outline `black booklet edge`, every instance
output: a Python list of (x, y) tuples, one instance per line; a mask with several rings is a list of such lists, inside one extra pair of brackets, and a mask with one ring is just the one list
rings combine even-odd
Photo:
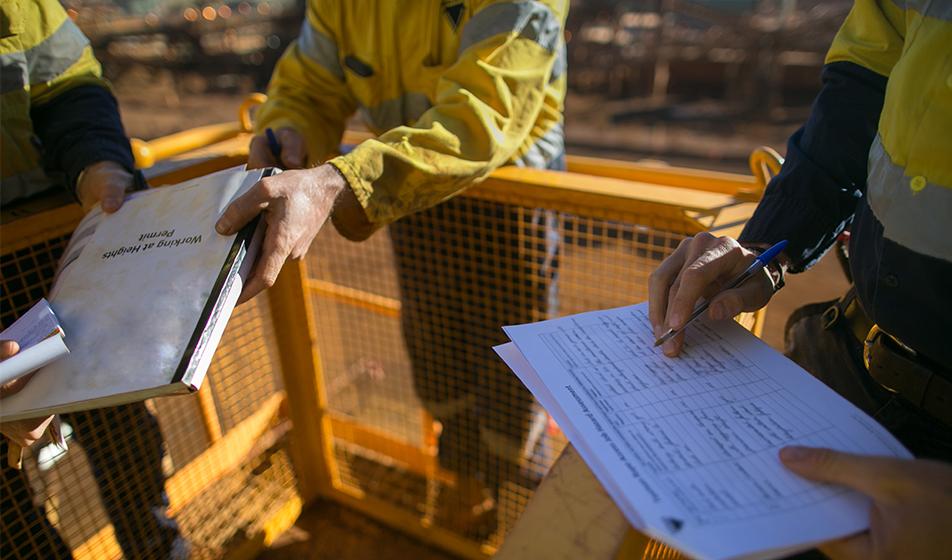
[[(197, 390), (192, 384), (200, 359), (206, 350), (211, 334), (221, 315), (225, 301), (225, 297), (233, 285), (250, 246), (261, 219), (260, 214), (239, 231), (225, 260), (202, 312), (177, 368), (170, 382), (171, 384), (182, 383), (188, 385), (190, 390)], [(267, 168), (262, 173), (261, 178), (269, 177), (275, 173), (275, 168)]]

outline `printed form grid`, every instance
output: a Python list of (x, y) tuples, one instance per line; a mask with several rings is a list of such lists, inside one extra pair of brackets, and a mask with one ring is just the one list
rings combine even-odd
[(643, 309), (628, 310), (628, 317), (602, 316), (594, 323), (580, 324), (539, 335), (542, 340), (582, 389), (591, 406), (619, 437), (631, 461), (692, 515), (698, 525), (731, 522), (779, 510), (790, 510), (827, 500), (844, 492), (840, 488), (806, 483), (784, 469), (775, 456), (780, 446), (795, 444), (838, 448), (860, 453), (864, 452), (816, 410), (783, 388), (703, 323), (687, 331), (687, 343), (678, 364), (654, 350), (650, 327)]

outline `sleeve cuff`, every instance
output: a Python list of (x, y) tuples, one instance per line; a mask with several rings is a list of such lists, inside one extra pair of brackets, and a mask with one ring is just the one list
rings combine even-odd
[(349, 154), (335, 157), (327, 162), (338, 170), (348, 184), (366, 214), (369, 221), (376, 226), (381, 226), (393, 221), (389, 213), (381, 211), (381, 206), (374, 196), (374, 186), (364, 178), (352, 161), (354, 151)]
[(796, 273), (806, 270), (822, 257), (849, 223), (860, 193), (846, 191), (826, 172), (812, 161), (799, 147), (799, 140), (802, 134), (802, 129), (791, 137), (788, 147), (787, 159), (780, 173), (770, 182), (760, 203), (739, 237), (740, 243), (756, 243), (771, 244), (787, 239), (788, 246), (785, 252), (790, 260), (789, 272)]
[(134, 172), (134, 161), (128, 143), (111, 142), (105, 139), (79, 143), (63, 154), (62, 161), (63, 168), (67, 175), (68, 182), (71, 189), (75, 193), (80, 176), (85, 169), (96, 163), (107, 161), (117, 163), (130, 172)]

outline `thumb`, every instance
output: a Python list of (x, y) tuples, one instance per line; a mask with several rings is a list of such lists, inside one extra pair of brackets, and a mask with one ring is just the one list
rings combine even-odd
[(13, 356), (19, 351), (19, 346), (17, 342), (13, 340), (2, 340), (0, 343), (0, 361), (4, 360)]
[(790, 470), (803, 477), (813, 481), (837, 484), (856, 490), (874, 499), (883, 498), (889, 496), (901, 480), (904, 466), (908, 461), (897, 458), (865, 456), (839, 452), (829, 449), (792, 446), (781, 449), (779, 456), (782, 463)]
[(100, 196), (101, 206), (104, 212), (109, 213), (113, 213), (119, 210), (123, 203), (127, 186), (126, 182), (122, 176), (113, 175), (107, 180), (102, 183), (100, 189)]
[(739, 287), (721, 292), (712, 298), (708, 313), (712, 319), (719, 320), (732, 318), (745, 311), (754, 311), (766, 305), (773, 293), (773, 285), (767, 274), (757, 274)]
[(307, 156), (306, 149), (303, 137), (296, 131), (290, 128), (284, 128), (278, 131), (278, 136), (281, 146), (281, 159), (284, 166), (289, 169), (304, 168)]

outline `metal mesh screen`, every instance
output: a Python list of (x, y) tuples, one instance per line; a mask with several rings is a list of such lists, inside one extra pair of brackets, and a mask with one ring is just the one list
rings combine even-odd
[[(299, 504), (295, 481), (286, 451), (289, 423), (281, 417), (282, 381), (268, 299), (263, 297), (235, 309), (201, 393), (62, 416), (70, 450), (64, 453), (43, 440), (25, 458), (23, 472), (7, 466), (7, 443), (2, 443), (0, 490), (0, 559), (36, 558), (217, 558), (255, 538), (289, 504)], [(33, 225), (23, 228), (19, 222), (3, 225), (3, 248), (0, 257), (0, 323), (7, 326), (48, 291), (57, 263), (75, 223), (75, 213), (53, 212), (24, 219)], [(104, 351), (122, 341), (103, 341)], [(35, 227), (47, 221), (49, 228)]]
[(466, 195), (400, 221), (363, 242), (352, 244), (327, 227), (313, 245), (306, 261), (342, 486), (364, 493), (366, 500), (396, 506), (425, 525), (448, 531), (487, 552), (497, 547), (518, 518), (539, 482), (566, 443), (563, 435), (490, 348), (506, 340), (500, 326), (643, 301), (647, 296), (647, 276), (684, 238), (683, 221), (660, 224), (657, 216), (604, 212), (595, 217), (568, 203), (544, 210), (517, 203), (498, 203)]

